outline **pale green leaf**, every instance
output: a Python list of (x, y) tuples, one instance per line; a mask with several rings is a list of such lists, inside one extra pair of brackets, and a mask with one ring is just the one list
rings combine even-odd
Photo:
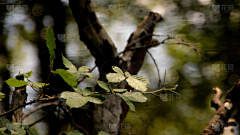
[(142, 76), (136, 75), (132, 75), (132, 77), (147, 84), (150, 84), (149, 80), (146, 78)]
[(134, 88), (138, 90), (143, 92), (147, 91), (147, 84), (146, 83), (139, 80), (131, 76), (126, 79), (126, 80), (129, 85)]
[(116, 66), (112, 66), (112, 69), (119, 74), (123, 75), (124, 77), (124, 74), (122, 70), (118, 67)]
[(67, 71), (77, 80), (78, 80), (80, 76), (80, 73), (78, 71), (68, 70)]
[(149, 99), (145, 97), (142, 93), (138, 92), (126, 92), (121, 95), (125, 96), (128, 100), (128, 101), (135, 102), (141, 102), (142, 103), (147, 101)]
[(111, 135), (103, 131), (101, 131), (97, 133), (99, 134), (97, 135)]
[(68, 83), (69, 85), (73, 87), (77, 85), (78, 84), (75, 78), (67, 71), (63, 69), (57, 69), (56, 72), (62, 77), (64, 81)]
[(130, 77), (132, 75), (127, 71), (126, 70), (125, 75), (126, 77)]
[(84, 73), (89, 72), (90, 68), (91, 67), (85, 66), (80, 67), (78, 70), (80, 73)]
[(129, 101), (129, 99), (125, 96), (121, 94), (116, 93), (118, 94), (116, 95), (118, 95), (126, 102), (129, 107), (131, 111), (135, 112), (135, 107), (133, 103)]
[(15, 79), (13, 78), (8, 79), (7, 81), (5, 81), (9, 86), (16, 87), (20, 87), (28, 85), (28, 83), (24, 81)]
[(77, 68), (66, 58), (62, 55), (63, 65), (64, 63), (65, 67), (69, 68), (68, 69), (68, 70), (73, 71), (77, 71)]
[(97, 81), (98, 85), (102, 88), (108, 92), (112, 91), (111, 90), (111, 89), (110, 85), (102, 81)]
[(78, 130), (74, 130), (74, 131), (67, 133), (67, 135), (84, 135), (84, 134), (79, 132)]
[(23, 125), (23, 127), (33, 135), (40, 135), (38, 133), (27, 125)]
[(78, 86), (72, 88), (77, 92), (77, 93), (82, 94), (82, 89)]
[(88, 97), (81, 96), (79, 93), (75, 92), (62, 92), (60, 97), (66, 99), (66, 104), (71, 108), (78, 108), (84, 106), (88, 101)]
[(95, 94), (87, 97), (90, 103), (91, 102), (97, 104), (103, 104), (105, 100), (106, 101), (107, 100), (105, 96), (101, 94)]
[(127, 91), (127, 89), (113, 89), (114, 92), (123, 92)]
[(55, 53), (56, 45), (54, 35), (53, 29), (52, 31), (51, 27), (48, 27), (47, 31), (46, 42), (47, 46), (49, 50), (50, 58), (50, 62), (55, 59)]
[(83, 91), (83, 96), (87, 96), (92, 94), (92, 91), (93, 93), (92, 87), (86, 87)]
[(24, 78), (28, 78), (32, 76), (31, 75), (34, 73), (31, 71), (23, 74), (24, 76)]
[(125, 76), (118, 73), (110, 73), (106, 75), (106, 77), (109, 83), (110, 82), (114, 82), (115, 83), (123, 81), (125, 78)]

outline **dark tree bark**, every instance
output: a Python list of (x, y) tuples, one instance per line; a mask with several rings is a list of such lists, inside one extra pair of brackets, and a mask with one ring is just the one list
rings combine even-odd
[[(11, 108), (15, 108), (20, 106), (24, 104), (25, 104), (25, 102), (27, 99), (26, 86), (21, 86), (23, 87), (15, 87), (15, 90), (13, 92), (12, 99)], [(23, 110), (22, 109), (24, 108), (20, 108), (16, 110), (12, 113), (12, 122), (21, 123), (22, 123)], [(20, 80), (24, 80), (23, 74), (22, 76), (16, 76), (16, 79)]]
[[(99, 80), (106, 82), (105, 74), (112, 72), (112, 66), (116, 66), (120, 67), (123, 71), (127, 71), (133, 74), (137, 74), (141, 67), (143, 63), (145, 55), (147, 51), (150, 47), (153, 47), (152, 42), (152, 35), (154, 28), (155, 24), (163, 19), (159, 14), (151, 12), (144, 19), (138, 26), (135, 32), (132, 33), (128, 41), (128, 43), (121, 58), (119, 57), (114, 44), (100, 23), (94, 11), (94, 9), (90, 0), (69, 0), (69, 4), (73, 15), (78, 25), (80, 38), (85, 44), (95, 58), (96, 60), (95, 62), (100, 74)], [(73, 110), (74, 117), (77, 124), (82, 125), (85, 130), (86, 134), (97, 134), (97, 132), (102, 130), (111, 134), (112, 135), (116, 135), (122, 132), (118, 129), (113, 131), (109, 128), (110, 124), (121, 124), (128, 111), (128, 107), (124, 101), (119, 97), (115, 95), (107, 95), (106, 97), (108, 101), (101, 105), (90, 105), (91, 114), (90, 114), (88, 119), (89, 123), (84, 119), (80, 120), (76, 111), (77, 109)], [(125, 82), (122, 82), (118, 88), (124, 88), (128, 87)], [(95, 91), (99, 91), (102, 89), (96, 85)], [(131, 48), (141, 48), (139, 49), (133, 49)]]
[[(3, 81), (5, 81), (10, 78), (10, 71), (9, 73), (10, 68), (8, 68), (8, 64), (10, 64), (10, 61), (8, 52), (5, 45), (6, 39), (6, 35), (3, 34), (4, 27), (4, 23), (6, 11), (6, 6), (4, 5), (0, 5), (0, 17), (1, 15), (0, 24), (0, 92), (4, 93), (6, 95), (4, 99), (1, 101), (0, 102), (0, 113), (4, 113), (2, 112), (5, 111), (9, 110), (10, 101), (9, 96), (10, 98), (10, 87)], [(11, 115), (7, 115), (7, 118), (10, 119), (11, 117)]]

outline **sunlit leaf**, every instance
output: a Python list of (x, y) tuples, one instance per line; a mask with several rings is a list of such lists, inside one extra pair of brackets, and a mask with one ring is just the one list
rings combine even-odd
[(111, 90), (111, 89), (110, 85), (102, 81), (97, 81), (98, 85), (102, 88), (108, 92), (112, 91)]
[(129, 107), (131, 111), (135, 112), (135, 107), (133, 103), (125, 96), (121, 94), (116, 93), (118, 94), (116, 95), (118, 95), (126, 102)]
[(78, 85), (77, 87), (73, 87), (73, 88), (77, 93), (82, 94), (82, 90)]
[(142, 102), (140, 103), (146, 102), (148, 98), (145, 97), (142, 93), (138, 92), (126, 92), (121, 95), (125, 96), (128, 100), (128, 101), (135, 102)]
[(60, 97), (66, 99), (66, 104), (71, 108), (78, 108), (84, 106), (88, 101), (88, 97), (81, 96), (79, 93), (75, 92), (62, 92)]
[(24, 78), (28, 78), (32, 76), (31, 75), (34, 73), (31, 71), (23, 74), (24, 76)]
[(123, 75), (124, 77), (124, 74), (122, 70), (118, 67), (117, 66), (113, 66), (112, 69), (119, 74)]
[(127, 91), (127, 89), (113, 89), (114, 92), (123, 92)]
[(106, 75), (106, 77), (109, 83), (110, 82), (114, 82), (115, 83), (123, 81), (125, 78), (125, 76), (121, 74), (117, 73), (110, 73)]
[(105, 100), (106, 101), (107, 100), (105, 96), (101, 94), (93, 94), (95, 95), (88, 96), (89, 103), (90, 102), (97, 104), (103, 104)]
[(142, 76), (136, 75), (132, 75), (132, 77), (147, 84), (150, 84), (149, 80), (146, 78)]
[(83, 96), (87, 96), (92, 94), (92, 91), (93, 93), (92, 87), (86, 87), (83, 91)]
[(77, 68), (66, 58), (62, 55), (63, 65), (64, 63), (65, 67), (69, 68), (68, 69), (68, 70), (73, 71), (77, 71)]
[(126, 80), (129, 85), (134, 88), (140, 91), (144, 91), (143, 92), (147, 91), (147, 83), (141, 81), (131, 76), (129, 76)]
[(85, 73), (90, 71), (90, 67), (86, 66), (82, 66), (77, 70), (81, 73)]
[(9, 86), (16, 87), (20, 87), (28, 85), (28, 83), (24, 81), (15, 79), (13, 78), (8, 79), (7, 81), (5, 81)]
[(132, 75), (127, 71), (126, 70), (125, 75), (126, 77), (130, 77)]

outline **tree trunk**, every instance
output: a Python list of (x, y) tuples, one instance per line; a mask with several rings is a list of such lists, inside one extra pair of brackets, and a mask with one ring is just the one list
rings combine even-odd
[[(132, 74), (136, 75), (140, 69), (143, 63), (145, 55), (147, 51), (150, 47), (153, 47), (152, 42), (152, 34), (156, 23), (164, 19), (159, 14), (151, 12), (144, 19), (138, 26), (135, 32), (132, 33), (128, 41), (128, 43), (125, 49), (122, 57), (119, 57), (114, 44), (100, 23), (94, 11), (94, 9), (90, 0), (69, 0), (69, 4), (73, 15), (78, 25), (80, 38), (85, 44), (95, 58), (96, 59), (95, 63), (98, 68), (100, 76), (99, 80), (106, 82), (105, 74), (112, 72), (112, 66), (116, 66), (120, 67), (123, 71), (127, 71)], [(128, 111), (128, 107), (124, 101), (119, 97), (115, 95), (106, 95), (107, 100), (101, 105), (92, 105), (90, 109), (92, 111), (90, 116), (91, 116), (89, 124), (86, 124), (93, 127), (88, 127), (84, 126), (83, 128), (87, 129), (85, 134), (96, 134), (100, 131), (104, 131), (109, 133), (112, 135), (117, 135), (121, 133), (120, 129), (116, 128), (112, 131), (111, 124), (118, 125), (122, 123)], [(84, 124), (81, 121), (87, 122), (78, 118), (75, 113), (75, 121), (80, 125)], [(118, 88), (130, 88), (126, 84), (126, 82), (122, 82)], [(94, 91), (99, 91), (102, 89), (98, 86), (96, 86)], [(139, 49), (132, 49), (137, 48)]]

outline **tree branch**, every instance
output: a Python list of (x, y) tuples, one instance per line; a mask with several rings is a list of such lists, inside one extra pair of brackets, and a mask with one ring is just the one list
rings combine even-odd
[(22, 118), (23, 120), (25, 118), (36, 111), (44, 107), (54, 105), (58, 105), (59, 103), (59, 101), (57, 100), (53, 102), (51, 102), (43, 103), (37, 106), (32, 110), (28, 112), (28, 113), (23, 115)]
[(215, 114), (209, 122), (202, 133), (200, 134), (203, 135), (210, 135), (208, 134), (214, 135), (218, 135), (222, 133), (224, 125), (226, 124), (228, 120), (231, 116), (233, 112), (237, 107), (239, 105), (240, 99), (239, 97), (240, 93), (240, 80), (238, 80), (233, 87), (229, 90), (225, 99), (223, 103), (220, 101), (221, 93), (219, 88), (216, 88), (214, 89), (215, 93), (212, 101), (217, 107), (214, 108), (218, 108), (216, 113)]

